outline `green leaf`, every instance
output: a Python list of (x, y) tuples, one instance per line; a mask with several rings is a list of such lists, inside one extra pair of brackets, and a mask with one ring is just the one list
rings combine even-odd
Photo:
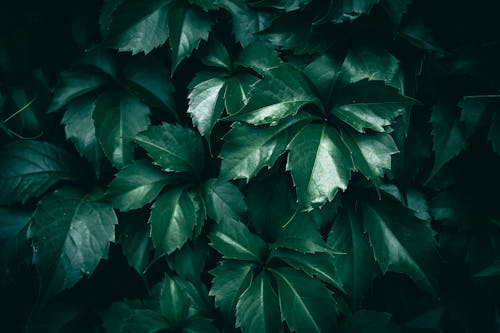
[(171, 254), (167, 259), (169, 267), (181, 277), (194, 283), (198, 284), (203, 270), (204, 270), (205, 262), (209, 253), (209, 248), (206, 242), (198, 239), (191, 243), (187, 243), (180, 249)]
[(303, 273), (297, 271), (290, 268), (280, 267), (271, 270), (277, 281), (278, 287), (279, 302), (281, 311), (281, 318), (285, 321), (290, 330), (298, 333), (315, 332), (333, 332), (336, 320), (336, 305), (330, 291), (318, 280), (312, 279)]
[(368, 239), (363, 231), (362, 216), (350, 208), (347, 207), (342, 209), (340, 215), (336, 218), (328, 236), (328, 244), (331, 248), (344, 254), (334, 256), (333, 261), (336, 268), (337, 275), (352, 302), (354, 306), (360, 307), (365, 296), (371, 288), (372, 282), (379, 274), (379, 270), (373, 256)]
[(246, 262), (225, 260), (219, 262), (218, 266), (210, 271), (210, 274), (214, 276), (209, 294), (211, 296), (215, 296), (215, 305), (220, 309), (227, 321), (232, 321), (235, 311), (236, 305), (240, 296), (247, 288), (250, 284), (253, 278), (254, 264)]
[(51, 103), (47, 112), (53, 112), (58, 110), (73, 100), (97, 89), (107, 83), (107, 79), (103, 76), (89, 71), (88, 70), (84, 71), (81, 69), (74, 69), (65, 71), (60, 74), (59, 80), (55, 88), (54, 94)]
[(158, 165), (165, 171), (180, 172), (189, 172), (198, 176), (203, 171), (204, 161), (204, 147), (201, 139), (193, 130), (177, 125), (166, 123), (160, 125), (151, 126), (145, 131), (136, 136), (135, 140), (137, 144), (147, 151), (149, 155), (154, 161)]
[(71, 287), (82, 278), (91, 275), (101, 259), (106, 259), (108, 255), (109, 243), (115, 240), (114, 226), (118, 223), (115, 213), (112, 208), (104, 204), (90, 201), (83, 193), (69, 188), (63, 188), (50, 193), (40, 201), (32, 217), (30, 226), (27, 235), (32, 240), (33, 256), (33, 262), (37, 268), (40, 282), (40, 302), (44, 303), (60, 292)]
[(271, 285), (271, 276), (267, 271), (263, 271), (254, 278), (250, 285), (243, 293), (240, 297), (236, 307), (236, 326), (241, 328), (243, 332), (281, 332), (281, 324), (279, 312), (278, 298)]
[(315, 206), (322, 206), (326, 201), (331, 201), (339, 189), (346, 190), (350, 177), (351, 169), (353, 168), (349, 151), (336, 130), (326, 125), (313, 124), (304, 126), (288, 145), (289, 154), (286, 169), (291, 172), (296, 191), (299, 204), (302, 209), (310, 210)]
[(125, 0), (117, 2), (119, 4), (104, 7), (100, 17), (101, 31), (104, 37), (104, 42), (112, 47), (122, 51), (130, 51), (133, 55), (142, 52), (146, 54), (150, 52), (155, 48), (163, 45), (169, 36), (168, 21), (168, 14), (167, 5), (171, 0), (149, 0), (145, 1), (137, 0)]
[(139, 274), (143, 274), (149, 262), (150, 255), (152, 248), (152, 243), (150, 235), (150, 228), (147, 223), (147, 219), (141, 214), (129, 214), (131, 215), (120, 216), (119, 227), (118, 225), (119, 244), (121, 245), (122, 251), (129, 265), (136, 270)]
[(109, 185), (107, 193), (111, 200), (113, 207), (123, 211), (141, 208), (155, 199), (165, 185), (175, 182), (175, 175), (167, 174), (155, 167), (147, 160), (135, 161), (119, 171)]
[(491, 143), (494, 151), (499, 154), (500, 154), (500, 112), (496, 112), (493, 116), (488, 134), (488, 139)]
[(204, 317), (197, 317), (190, 319), (185, 325), (182, 330), (183, 333), (219, 333), (219, 330), (213, 325), (212, 320)]
[(331, 100), (334, 87), (340, 72), (340, 65), (337, 60), (330, 56), (323, 54), (315, 59), (304, 68), (304, 73), (313, 84), (321, 97), (325, 105), (327, 106), (331, 105)]
[(108, 333), (126, 333), (137, 332), (154, 333), (169, 327), (168, 323), (160, 313), (146, 308), (145, 305), (138, 301), (131, 301), (125, 300), (125, 301), (113, 303), (110, 308), (104, 311), (101, 315), (103, 323), (103, 326)]
[(168, 68), (162, 63), (155, 58), (147, 57), (134, 57), (132, 62), (125, 67), (123, 71), (124, 75), (128, 82), (132, 91), (145, 100), (148, 105), (155, 107), (159, 107), (167, 110), (176, 120), (178, 116), (175, 110), (174, 93), (175, 89), (170, 79), (170, 74)]
[(418, 220), (410, 210), (388, 200), (382, 202), (362, 203), (362, 209), (364, 217), (364, 228), (368, 234), (375, 258), (384, 273), (390, 271), (406, 274), (414, 281), (416, 285), (433, 295), (437, 295), (437, 282), (435, 276), (439, 262), (439, 254), (437, 250), (437, 244), (433, 236), (432, 230), (425, 222)]
[(243, 221), (247, 208), (243, 194), (240, 191), (236, 186), (228, 182), (220, 182), (216, 179), (211, 179), (206, 181), (204, 187), (204, 196), (207, 208), (207, 212), (208, 216), (218, 223), (225, 221), (229, 222), (233, 220), (239, 221)]
[(194, 125), (198, 130), (202, 136), (209, 136), (214, 126), (221, 116), (224, 110), (224, 97), (226, 90), (226, 79), (214, 77), (198, 84), (192, 89), (188, 97), (189, 99), (189, 107), (187, 111), (191, 116)]
[(329, 247), (325, 244), (317, 227), (313, 222), (310, 215), (306, 213), (298, 213), (296, 212), (285, 225), (281, 226), (281, 231), (273, 245), (274, 248), (284, 248), (304, 253), (329, 252)]
[(134, 148), (132, 139), (140, 132), (146, 129), (150, 122), (149, 118), (150, 114), (149, 108), (133, 96), (123, 92), (109, 91), (99, 96), (93, 113), (93, 117), (96, 135), (101, 145), (106, 156), (116, 168), (122, 168), (131, 162), (133, 158)]
[(342, 326), (340, 333), (370, 333), (374, 332), (381, 333), (400, 333), (401, 331), (399, 327), (396, 323), (391, 320), (392, 315), (388, 313), (383, 312), (379, 312), (367, 310), (360, 310), (347, 319)]
[(500, 276), (500, 260), (498, 260), (485, 268), (474, 274), (474, 277), (496, 277)]
[(224, 258), (258, 262), (261, 262), (267, 250), (266, 243), (260, 238), (249, 230), (246, 225), (239, 221), (233, 220), (223, 220), (215, 225), (212, 231), (208, 236), (211, 242), (210, 245), (222, 254)]
[(234, 123), (230, 131), (224, 138), (224, 144), (221, 152), (219, 156), (222, 160), (219, 180), (226, 180), (242, 178), (247, 181), (254, 177), (264, 166), (271, 167), (280, 156), (284, 153), (289, 142), (294, 136), (302, 124), (308, 120), (307, 116), (300, 115), (282, 121), (273, 127), (255, 127), (240, 123)]
[(173, 278), (165, 274), (160, 294), (160, 309), (161, 313), (173, 327), (179, 327), (185, 320), (188, 314), (189, 306), (189, 300), (184, 291), (174, 278)]
[(338, 1), (334, 0), (330, 0), (329, 7), (324, 16), (317, 20), (316, 24), (329, 22), (337, 23), (350, 22), (356, 19), (364, 14), (369, 14), (374, 6), (380, 2), (380, 0), (340, 0)]
[(226, 82), (226, 88), (224, 94), (224, 99), (226, 111), (230, 114), (234, 114), (238, 112), (247, 104), (250, 97), (250, 91), (252, 86), (258, 79), (254, 76), (250, 74), (242, 72), (227, 79)]
[(391, 170), (391, 155), (398, 153), (399, 151), (390, 134), (384, 133), (374, 133), (360, 134), (349, 130), (340, 132), (342, 133), (342, 138), (351, 153), (353, 164), (355, 169), (360, 171), (368, 179), (372, 181), (376, 184), (380, 184), (380, 177), (384, 176), (386, 170)]
[(199, 56), (201, 61), (204, 65), (214, 67), (218, 67), (226, 70), (230, 72), (232, 68), (231, 59), (227, 49), (223, 43), (214, 38), (210, 38), (205, 46), (199, 48)]
[(253, 69), (254, 70), (261, 75), (264, 76), (264, 74), (270, 75), (269, 71), (274, 68), (280, 67), (284, 64), (279, 57), (279, 54), (272, 48), (271, 48), (265, 43), (261, 41), (256, 41), (251, 44), (243, 49), (234, 63), (235, 66), (239, 66)]
[(149, 222), (151, 225), (151, 234), (154, 246), (158, 256), (165, 254), (170, 254), (184, 245), (188, 239), (192, 239), (195, 226), (204, 224), (206, 216), (204, 204), (202, 199), (198, 192), (188, 190), (182, 186), (170, 189), (161, 195), (160, 195), (153, 205)]
[[(335, 262), (334, 260), (335, 256), (329, 253), (324, 253), (304, 254), (293, 251), (282, 249), (278, 249), (274, 255), (289, 265), (297, 270), (301, 270), (307, 274), (312, 278), (316, 277), (340, 290), (344, 290), (341, 283), (337, 276)], [(341, 257), (344, 254), (340, 254)]]
[(0, 148), (0, 186), (2, 189), (0, 192), (0, 204), (9, 205), (18, 202), (25, 203), (32, 198), (38, 197), (45, 193), (47, 190), (61, 180), (71, 180), (75, 179), (73, 172), (74, 167), (71, 162), (72, 158), (68, 153), (61, 148), (46, 142), (25, 140), (8, 143)]
[(322, 109), (322, 105), (319, 99), (315, 94), (307, 78), (298, 70), (290, 66), (284, 65), (267, 70), (265, 77), (256, 83), (251, 91), (249, 102), (244, 106), (242, 110), (226, 119), (243, 121), (255, 125), (269, 124), (273, 125), (277, 124), (279, 120), (296, 114), (305, 105), (312, 104)]
[(386, 85), (383, 81), (376, 81), (367, 79), (363, 79), (347, 86), (338, 92), (334, 107), (329, 112), (361, 133), (365, 133), (365, 129), (369, 129), (380, 132), (384, 132), (386, 126), (389, 126), (396, 117), (402, 115), (406, 108), (410, 106), (419, 104), (419, 102), (409, 97), (401, 95), (397, 89), (391, 86)]
[(453, 108), (442, 102), (433, 106), (430, 121), (433, 127), (431, 134), (433, 137), (433, 150), (435, 153), (435, 160), (433, 168), (429, 176), (427, 181), (431, 180), (447, 162), (460, 153), (465, 147), (465, 142), (463, 134), (459, 125), (459, 121), (458, 112)]
[(279, 9), (283, 10), (286, 12), (295, 11), (303, 8), (313, 0), (250, 0), (249, 2), (252, 7), (267, 7)]
[(81, 99), (68, 104), (68, 105), (61, 122), (65, 127), (66, 138), (72, 141), (80, 155), (85, 157), (93, 167), (97, 175), (99, 175), (104, 156), (102, 149), (96, 137), (96, 131), (92, 116), (96, 106), (96, 99)]
[(402, 20), (403, 16), (407, 13), (409, 4), (412, 4), (413, 0), (385, 0), (380, 4), (385, 10), (391, 19), (393, 23), (393, 30), (396, 30), (399, 26)]
[(465, 131), (465, 137), (469, 138), (478, 131), (479, 128), (486, 123), (487, 119), (488, 112), (488, 107), (490, 104), (490, 99), (481, 98), (481, 96), (464, 96), (457, 105), (461, 109), (460, 116), (460, 121), (463, 122)]
[(208, 16), (196, 7), (190, 5), (184, 1), (174, 1), (169, 7), (168, 23), (170, 36), (169, 40), (170, 48), (172, 51), (172, 74), (176, 69), (183, 59), (189, 57), (193, 50), (197, 48), (201, 40), (207, 41), (212, 23)]
[[(209, 316), (212, 310), (212, 306), (208, 297), (208, 291), (206, 288), (205, 284), (197, 282), (195, 283), (188, 280), (178, 278), (174, 278), (180, 287), (189, 299), (189, 309), (187, 318), (187, 322), (198, 316)], [(184, 325), (187, 323), (185, 321)]]

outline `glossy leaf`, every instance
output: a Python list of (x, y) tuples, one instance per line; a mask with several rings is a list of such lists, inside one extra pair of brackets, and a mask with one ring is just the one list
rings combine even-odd
[(160, 294), (160, 310), (162, 314), (172, 326), (177, 327), (181, 325), (188, 315), (189, 305), (189, 301), (181, 287), (176, 281), (176, 279), (172, 278), (165, 274)]
[(149, 262), (151, 252), (153, 248), (150, 233), (150, 228), (145, 217), (141, 214), (132, 214), (125, 216), (121, 216), (119, 226), (118, 225), (119, 244), (121, 245), (122, 251), (129, 265), (136, 270), (139, 274), (143, 274)]
[(114, 228), (118, 221), (112, 208), (104, 204), (92, 201), (81, 192), (67, 188), (63, 188), (50, 193), (42, 199), (33, 215), (28, 232), (28, 238), (31, 239), (33, 251), (33, 262), (37, 269), (40, 281), (40, 302), (44, 303), (60, 292), (71, 287), (82, 278), (87, 277), (94, 271), (100, 260), (108, 257), (109, 243), (115, 240)]
[(2, 189), (0, 192), (0, 204), (8, 205), (18, 202), (24, 203), (32, 198), (41, 196), (51, 187), (59, 181), (75, 179), (73, 171), (72, 157), (65, 151), (61, 148), (50, 143), (39, 141), (20, 141), (10, 143), (5, 145), (0, 148), (0, 185)]
[(241, 328), (243, 332), (281, 332), (281, 322), (279, 312), (278, 298), (271, 284), (271, 274), (265, 271), (263, 271), (253, 279), (249, 287), (243, 293), (240, 297), (236, 307), (236, 326)]
[(180, 249), (171, 254), (167, 259), (169, 267), (174, 271), (182, 278), (190, 281), (194, 283), (199, 283), (201, 273), (203, 272), (206, 260), (209, 253), (209, 248), (207, 243), (203, 240), (198, 239), (191, 243), (187, 243)]
[(220, 223), (224, 221), (229, 222), (233, 220), (242, 221), (247, 210), (247, 206), (243, 195), (237, 187), (230, 183), (222, 183), (215, 179), (210, 179), (205, 183), (204, 190), (204, 196), (207, 208), (207, 215), (218, 223)]

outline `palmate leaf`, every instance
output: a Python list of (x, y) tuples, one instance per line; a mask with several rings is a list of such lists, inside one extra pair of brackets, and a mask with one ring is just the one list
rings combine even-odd
[(289, 142), (304, 123), (310, 121), (310, 117), (303, 115), (299, 115), (284, 120), (272, 127), (255, 127), (240, 123), (234, 123), (230, 131), (224, 138), (224, 145), (219, 156), (222, 161), (219, 179), (226, 180), (242, 178), (248, 181), (252, 178), (265, 166), (271, 167), (280, 156), (284, 153)]
[(140, 208), (154, 200), (161, 190), (165, 185), (175, 183), (178, 178), (174, 175), (165, 173), (155, 167), (148, 160), (138, 160), (125, 167), (116, 174), (114, 179), (109, 183), (107, 194), (110, 198), (113, 206), (121, 211), (127, 211)]
[(243, 195), (237, 187), (231, 183), (227, 182), (220, 182), (216, 179), (209, 179), (204, 186), (204, 196), (206, 204), (208, 216), (218, 223), (225, 221), (230, 221), (234, 220), (238, 221), (242, 221), (247, 210), (247, 206)]
[(140, 133), (135, 137), (135, 142), (144, 149), (145, 149), (156, 164), (166, 171), (177, 172), (188, 172), (195, 175), (199, 175), (203, 171), (204, 157), (204, 147), (201, 139), (193, 130), (185, 128), (179, 125), (175, 125), (167, 123), (160, 125), (150, 126), (147, 130)]
[(433, 231), (426, 223), (416, 218), (412, 211), (390, 200), (378, 201), (374, 200), (370, 203), (366, 202), (361, 205), (364, 218), (364, 227), (369, 237), (375, 258), (383, 272), (391, 271), (406, 274), (414, 281), (417, 286), (433, 295), (437, 295), (437, 283), (435, 275), (439, 266), (439, 255), (436, 241), (433, 236)]
[(236, 326), (241, 328), (243, 332), (281, 332), (281, 322), (279, 312), (278, 298), (271, 285), (271, 274), (266, 271), (263, 271), (253, 279), (249, 287), (241, 294), (236, 307)]
[(261, 262), (267, 250), (267, 245), (263, 240), (249, 230), (246, 225), (239, 221), (233, 220), (222, 220), (221, 222), (215, 225), (212, 231), (208, 236), (211, 242), (210, 245), (222, 254), (224, 258), (258, 262)]
[(269, 69), (262, 80), (258, 81), (254, 86), (250, 94), (250, 98), (248, 102), (241, 111), (228, 117), (229, 120), (240, 120), (254, 125), (271, 124), (275, 125), (282, 119), (296, 114), (300, 108), (306, 105), (311, 104), (315, 105), (321, 109), (323, 107), (319, 98), (315, 95), (309, 82), (303, 73), (289, 65), (283, 65), (278, 67)]
[(254, 264), (247, 262), (227, 260), (223, 260), (219, 262), (218, 266), (210, 271), (210, 274), (214, 276), (209, 294), (211, 296), (215, 296), (215, 304), (221, 311), (227, 321), (232, 322), (236, 306), (240, 296), (243, 292), (250, 285), (253, 278)]
[(31, 239), (33, 251), (33, 261), (38, 271), (40, 283), (40, 302), (44, 303), (58, 293), (71, 287), (82, 278), (91, 275), (101, 259), (107, 259), (109, 245), (115, 238), (114, 226), (118, 223), (115, 213), (110, 206), (93, 201), (81, 192), (68, 188), (62, 188), (45, 196), (39, 203), (32, 217), (27, 236)]
[(204, 224), (206, 216), (205, 206), (200, 194), (196, 191), (188, 189), (184, 187), (176, 187), (169, 190), (159, 196), (153, 205), (149, 222), (151, 225), (151, 235), (153, 240), (153, 244), (158, 256), (165, 254), (170, 254), (176, 250), (181, 248), (187, 241), (193, 237), (193, 231), (195, 227)]
[(328, 236), (328, 244), (336, 251), (344, 253), (334, 256), (333, 261), (336, 268), (337, 275), (353, 304), (359, 308), (363, 299), (371, 287), (373, 280), (380, 274), (367, 238), (363, 231), (363, 222), (360, 216), (351, 209), (346, 206), (335, 220), (332, 228)]
[(349, 181), (352, 167), (353, 169), (350, 153), (337, 131), (333, 128), (324, 124), (313, 124), (304, 126), (288, 145), (289, 154), (286, 169), (291, 172), (294, 184), (296, 188), (298, 202), (301, 208), (305, 210), (310, 210), (315, 206), (319, 206), (328, 201), (331, 201), (339, 189), (345, 190)]
[(116, 168), (122, 168), (132, 161), (134, 152), (133, 139), (138, 133), (146, 129), (150, 122), (150, 112), (149, 107), (139, 101), (136, 97), (124, 92), (112, 91), (108, 91), (99, 96), (93, 113), (93, 117), (96, 135), (101, 145), (106, 156)]
[(330, 332), (334, 331), (336, 319), (336, 305), (330, 291), (318, 280), (312, 279), (305, 274), (286, 267), (281, 267), (270, 270), (277, 281), (279, 301), (282, 320), (286, 322), (290, 330), (298, 333), (315, 332)]
[(40, 196), (46, 192), (52, 186), (62, 180), (70, 180), (75, 179), (74, 168), (71, 155), (61, 148), (50, 143), (39, 141), (18, 141), (7, 144), (0, 148), (0, 185), (2, 189), (0, 192), (0, 204), (9, 205), (18, 202), (24, 203), (32, 198)]

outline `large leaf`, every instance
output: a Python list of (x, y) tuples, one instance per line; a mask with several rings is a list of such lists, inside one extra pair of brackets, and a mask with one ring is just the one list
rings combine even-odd
[(175, 125), (167, 123), (160, 125), (151, 126), (145, 131), (136, 136), (135, 140), (141, 147), (145, 149), (157, 165), (166, 171), (179, 172), (189, 172), (198, 175), (203, 171), (204, 155), (204, 148), (201, 138), (193, 130), (185, 128), (179, 125)]
[(310, 104), (315, 105), (321, 109), (322, 105), (320, 100), (313, 91), (311, 85), (304, 74), (291, 66), (283, 65), (278, 67), (269, 69), (265, 74), (263, 79), (259, 81), (255, 84), (251, 93), (249, 101), (241, 111), (229, 117), (229, 119), (245, 121), (245, 122), (256, 125), (267, 124), (277, 124), (279, 120), (295, 114), (304, 106)]
[(222, 254), (224, 258), (258, 262), (262, 261), (267, 249), (266, 243), (260, 238), (249, 230), (242, 222), (235, 220), (222, 220), (221, 222), (215, 225), (212, 231), (209, 235), (210, 245)]
[(389, 200), (362, 204), (362, 209), (364, 217), (364, 228), (368, 234), (375, 258), (379, 264), (383, 272), (392, 271), (406, 274), (414, 281), (416, 285), (433, 295), (437, 295), (437, 282), (435, 277), (439, 263), (439, 255), (437, 251), (437, 244), (434, 238), (432, 229), (424, 222), (417, 219), (411, 211)]
[(18, 141), (4, 145), (0, 150), (0, 185), (2, 189), (0, 192), (0, 204), (10, 204), (18, 202), (25, 203), (30, 199), (41, 195), (45, 192), (52, 186), (61, 180), (66, 180), (75, 179), (73, 172), (74, 167), (71, 162), (71, 156), (61, 148), (45, 142), (37, 141)]
[(165, 43), (169, 35), (168, 22), (168, 14), (167, 5), (171, 0), (149, 0), (145, 1), (135, 0), (124, 0), (119, 2), (106, 1), (103, 8), (100, 19), (101, 31), (104, 37), (105, 43), (121, 51), (129, 51), (135, 54), (143, 52), (147, 54), (155, 48), (160, 46)]
[(283, 267), (270, 270), (277, 280), (278, 288), (279, 301), (281, 312), (281, 318), (285, 321), (290, 330), (298, 333), (319, 332), (330, 332), (334, 331), (336, 319), (336, 305), (330, 291), (318, 280), (312, 279), (303, 273), (297, 271), (290, 268)]
[(193, 230), (197, 225), (201, 225), (205, 222), (206, 215), (204, 203), (198, 192), (188, 190), (183, 187), (177, 187), (168, 190), (160, 196), (158, 198), (153, 205), (149, 222), (151, 225), (151, 234), (154, 246), (158, 256), (164, 254), (170, 254), (176, 250), (181, 248), (187, 241), (193, 237)]
[(244, 199), (243, 195), (235, 185), (227, 182), (220, 182), (216, 179), (209, 179), (204, 186), (204, 196), (207, 208), (207, 215), (218, 223), (225, 221), (229, 221), (233, 220), (242, 221), (247, 210), (247, 206)]
[(66, 138), (72, 141), (79, 153), (87, 159), (94, 168), (97, 175), (99, 175), (104, 156), (101, 146), (98, 141), (96, 135), (96, 131), (92, 116), (96, 106), (96, 99), (82, 99), (69, 104), (62, 120), (61, 123), (65, 125)]
[(237, 261), (223, 260), (219, 262), (218, 266), (210, 271), (210, 274), (214, 276), (209, 295), (215, 297), (215, 305), (220, 309), (222, 313), (228, 321), (232, 321), (237, 303), (240, 296), (247, 288), (251, 283), (253, 276), (254, 265), (252, 263)]
[(254, 127), (249, 125), (238, 123), (234, 123), (231, 130), (224, 138), (224, 145), (220, 154), (222, 161), (219, 179), (226, 180), (242, 178), (248, 181), (253, 177), (265, 166), (271, 167), (279, 157), (284, 153), (289, 142), (294, 136), (298, 130), (300, 125), (309, 119), (305, 116), (297, 115), (299, 116), (284, 120), (273, 127)]
[(271, 284), (271, 275), (267, 271), (263, 271), (254, 278), (250, 285), (243, 293), (240, 297), (236, 307), (236, 326), (241, 328), (243, 332), (281, 332), (281, 322), (279, 312), (278, 298)]
[(149, 118), (150, 114), (149, 108), (135, 97), (129, 94), (123, 92), (109, 91), (101, 95), (98, 99), (93, 113), (93, 117), (96, 135), (99, 140), (106, 156), (116, 168), (121, 168), (128, 164), (132, 161), (133, 157), (134, 148), (132, 140), (138, 133), (146, 129), (150, 122)]
[(428, 178), (428, 180), (432, 179), (446, 163), (461, 152), (465, 147), (465, 142), (463, 134), (460, 128), (458, 113), (454, 108), (449, 106), (443, 102), (434, 105), (430, 121), (433, 128), (431, 133), (433, 137), (433, 150), (435, 153), (435, 160), (433, 168)]
[(335, 101), (334, 106), (329, 112), (358, 131), (364, 133), (365, 129), (369, 129), (380, 132), (385, 132), (384, 127), (389, 126), (396, 117), (403, 114), (406, 108), (413, 105), (419, 104), (419, 102), (409, 97), (401, 95), (396, 88), (386, 85), (383, 81), (364, 79), (347, 86), (336, 94), (337, 97)]
[(169, 6), (168, 24), (170, 36), (169, 41), (170, 47), (172, 51), (172, 74), (182, 60), (190, 56), (191, 52), (198, 47), (201, 40), (207, 40), (211, 27), (211, 21), (208, 16), (196, 7), (188, 4), (187, 1), (176, 1)]
[(339, 189), (345, 190), (349, 181), (351, 170), (353, 167), (349, 152), (342, 140), (338, 132), (333, 128), (326, 125), (313, 124), (304, 126), (300, 131), (287, 146), (289, 153), (287, 165), (287, 170), (291, 171), (292, 177), (296, 188), (299, 205), (303, 209), (310, 210), (315, 206), (319, 206), (328, 201), (331, 201)]
[(91, 275), (101, 259), (106, 259), (108, 255), (109, 243), (115, 240), (114, 226), (118, 221), (112, 208), (104, 204), (92, 201), (81, 192), (67, 188), (63, 188), (51, 193), (42, 199), (33, 215), (28, 232), (28, 238), (32, 240), (33, 256), (33, 262), (37, 268), (40, 282), (40, 300), (43, 304), (58, 293), (71, 287), (82, 278)]
[(175, 278), (171, 278), (169, 275), (165, 275), (160, 294), (160, 309), (161, 313), (173, 327), (179, 327), (187, 317), (189, 308), (189, 300), (184, 291), (178, 283)]
[(165, 173), (155, 167), (147, 160), (135, 161), (118, 172), (113, 180), (109, 185), (107, 193), (111, 200), (113, 207), (122, 211), (126, 211), (140, 208), (154, 200), (164, 186), (176, 180), (174, 175)]
[(346, 207), (342, 211), (335, 221), (328, 237), (328, 244), (336, 251), (343, 253), (335, 256), (333, 260), (339, 280), (341, 281), (345, 290), (355, 306), (359, 307), (364, 297), (370, 289), (373, 281), (379, 274), (379, 270), (373, 256), (367, 236), (363, 232), (363, 226), (360, 214)]

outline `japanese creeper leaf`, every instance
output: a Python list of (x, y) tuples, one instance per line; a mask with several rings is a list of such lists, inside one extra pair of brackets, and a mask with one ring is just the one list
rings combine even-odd
[(204, 196), (207, 208), (207, 215), (218, 223), (225, 221), (229, 221), (233, 220), (242, 221), (247, 210), (247, 206), (243, 195), (236, 186), (228, 182), (220, 182), (216, 179), (209, 179), (204, 186)]
[(182, 325), (188, 315), (189, 305), (189, 300), (184, 291), (176, 280), (176, 278), (172, 278), (168, 275), (165, 275), (160, 292), (160, 312), (167, 320), (171, 326), (178, 327)]

